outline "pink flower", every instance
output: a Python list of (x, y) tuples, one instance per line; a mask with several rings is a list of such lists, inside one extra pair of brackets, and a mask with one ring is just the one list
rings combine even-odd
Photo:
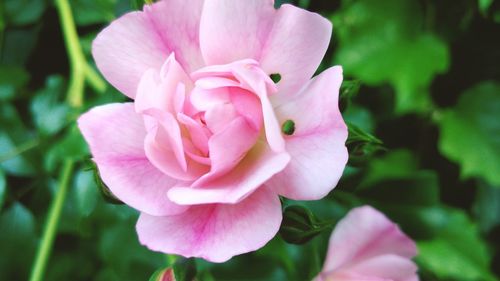
[[(318, 15), (286, 4), (276, 11), (272, 0), (164, 0), (144, 8), (143, 12), (131, 12), (116, 20), (99, 34), (93, 44), (93, 54), (99, 69), (110, 83), (135, 102), (99, 106), (84, 114), (79, 120), (79, 126), (90, 148), (103, 180), (120, 200), (141, 212), (137, 227), (140, 242), (153, 250), (186, 256), (201, 257), (214, 262), (223, 262), (235, 255), (255, 250), (266, 244), (278, 231), (282, 217), (279, 195), (298, 200), (314, 200), (322, 198), (332, 190), (340, 178), (348, 157), (345, 145), (347, 130), (338, 109), (338, 93), (342, 78), (341, 67), (332, 67), (310, 81), (326, 51), (331, 35), (331, 22)], [(274, 84), (270, 74), (279, 74), (282, 80)], [(284, 135), (281, 127), (285, 122), (288, 127)]]
[(365, 206), (351, 210), (337, 225), (330, 238), (329, 246), (325, 263), (321, 273), (316, 277), (315, 281), (418, 281), (419, 279), (416, 273), (417, 267), (410, 259), (416, 255), (417, 251), (415, 243), (402, 232), (399, 227), (378, 211), (368, 206)]

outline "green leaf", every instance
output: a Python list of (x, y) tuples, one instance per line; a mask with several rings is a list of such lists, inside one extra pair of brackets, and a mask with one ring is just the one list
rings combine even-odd
[(5, 12), (7, 20), (7, 24), (16, 25), (22, 25), (31, 24), (37, 22), (41, 17), (45, 9), (46, 1), (40, 0), (5, 0)]
[(0, 101), (10, 100), (15, 97), (16, 92), (21, 88), (26, 85), (30, 77), (28, 72), (22, 68), (14, 66), (0, 66)]
[(368, 186), (380, 181), (394, 179), (408, 178), (412, 176), (417, 169), (417, 162), (415, 158), (409, 150), (405, 150), (394, 150), (381, 157), (373, 158), (370, 162), (365, 176), (360, 186)]
[(76, 196), (77, 209), (78, 209), (80, 214), (85, 217), (89, 216), (95, 209), (98, 197), (98, 189), (95, 183), (93, 174), (89, 171), (78, 171), (75, 176), (74, 192)]
[(36, 25), (29, 28), (8, 28), (4, 30), (3, 37), (3, 43), (0, 49), (0, 64), (13, 65), (25, 65), (35, 47), (38, 39), (38, 35), (41, 27)]
[(463, 178), (478, 177), (482, 177), (492, 184), (500, 187), (500, 85), (492, 82), (484, 82), (468, 90), (463, 94), (454, 108), (445, 111), (437, 120), (440, 130), (439, 148), (441, 153), (461, 166), (461, 174)]
[(37, 92), (36, 96), (33, 99), (31, 105), (31, 110), (34, 122), (38, 129), (41, 135), (52, 135), (58, 132), (69, 122), (70, 107), (60, 100), (65, 88), (64, 79), (60, 76), (50, 76), (46, 81), (45, 88)]
[(2, 252), (0, 256), (0, 280), (28, 280), (28, 275), (32, 260), (34, 256), (36, 244), (35, 229), (35, 220), (29, 209), (18, 203), (14, 203), (11, 207), (1, 214), (0, 219), (0, 248)]
[(355, 104), (350, 104), (347, 108), (342, 114), (343, 117), (346, 123), (351, 124), (355, 124), (359, 128), (364, 131), (368, 133), (373, 133), (375, 125), (375, 119), (369, 110), (363, 107), (359, 106)]
[(25, 176), (34, 174), (35, 170), (35, 167), (27, 155), (22, 154), (25, 150), (26, 146), (28, 148), (36, 144), (36, 139), (25, 127), (15, 107), (9, 104), (0, 104), (0, 125), (0, 167), (2, 167), (7, 174), (11, 174), (19, 176)]
[(500, 189), (492, 186), (482, 182), (480, 182), (476, 193), (476, 197), (474, 202), (473, 209), (476, 220), (481, 231), (485, 233), (490, 231), (499, 225), (500, 225)]
[(44, 165), (47, 171), (54, 171), (58, 164), (62, 162), (63, 159), (67, 159), (69, 158), (77, 160), (83, 160), (89, 153), (87, 145), (82, 136), (77, 126), (75, 124), (69, 128), (64, 136), (58, 141), (54, 143), (50, 150), (46, 154)]
[(431, 272), (441, 279), (463, 281), (482, 281), (497, 280), (493, 276), (489, 269), (490, 263), (490, 259), (487, 246), (480, 237), (476, 225), (472, 223), (465, 213), (459, 210), (447, 209), (446, 215), (447, 217), (443, 225), (436, 238), (430, 240), (418, 242), (419, 253), (417, 260), (422, 270)]
[(421, 8), (417, 1), (401, 0), (374, 1), (368, 0), (354, 1), (344, 0), (341, 8), (332, 19), (339, 38), (339, 47), (335, 59), (337, 63), (343, 65), (347, 75), (351, 75), (369, 85), (377, 86), (389, 83), (393, 86), (396, 92), (396, 110), (399, 113), (427, 111), (431, 103), (428, 88), (434, 76), (447, 70), (449, 62), (448, 48), (444, 42), (431, 33), (421, 30), (423, 19)]
[(479, 0), (478, 2), (479, 10), (480, 10), (482, 14), (486, 14), (491, 5), (493, 4), (494, 0)]
[(88, 25), (101, 23), (108, 22), (112, 21), (115, 17), (115, 8), (118, 0), (102, 0), (98, 1), (92, 0), (75, 0), (71, 1), (71, 5), (75, 19), (76, 25)]

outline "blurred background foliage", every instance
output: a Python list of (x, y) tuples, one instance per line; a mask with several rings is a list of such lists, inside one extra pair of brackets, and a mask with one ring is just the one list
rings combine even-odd
[[(353, 206), (370, 204), (382, 211), (399, 224), (418, 243), (419, 253), (417, 259), (422, 280), (499, 281), (500, 266), (500, 0), (297, 0), (293, 1), (275, 1), (277, 6), (289, 2), (319, 13), (332, 20), (334, 33), (330, 48), (320, 70), (336, 64), (343, 65), (346, 78), (341, 95), (341, 109), (350, 129), (349, 146), (351, 157), (343, 178), (337, 188), (325, 199), (317, 202), (286, 202), (285, 219), (280, 234), (261, 250), (234, 258), (225, 264), (212, 264), (199, 260), (177, 263), (180, 272), (197, 267), (197, 280), (310, 280), (321, 269), (331, 228), (326, 222), (337, 221)], [(125, 100), (115, 89), (88, 78), (82, 106), (78, 107), (78, 102), (65, 102), (68, 89), (78, 85), (74, 61), (67, 51), (57, 8), (60, 0), (1, 0), (0, 5), (0, 280), (28, 280), (43, 233), (51, 202), (65, 182), (68, 186), (51, 255), (45, 273), (45, 280), (147, 280), (158, 269), (174, 263), (175, 258), (151, 252), (138, 244), (134, 226), (138, 214), (126, 206), (110, 204), (102, 195), (92, 173), (87, 147), (73, 122), (81, 112), (94, 105)], [(122, 14), (141, 7), (140, 0), (70, 0), (70, 7), (73, 12), (82, 54), (80, 58), (91, 71), (94, 66), (90, 54), (91, 42), (101, 28)]]

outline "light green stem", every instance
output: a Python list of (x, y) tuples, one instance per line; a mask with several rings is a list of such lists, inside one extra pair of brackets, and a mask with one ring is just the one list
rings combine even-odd
[(69, 104), (76, 107), (80, 107), (83, 103), (84, 74), (85, 68), (85, 60), (79, 41), (70, 5), (67, 0), (56, 0), (55, 2), (60, 19), (66, 46), (71, 66), (71, 74), (70, 83), (67, 96)]
[(57, 231), (58, 223), (61, 215), (68, 189), (72, 172), (74, 165), (74, 161), (69, 159), (65, 159), (62, 169), (62, 172), (60, 176), (58, 189), (49, 211), (42, 238), (35, 260), (29, 281), (41, 281), (43, 278), (46, 266), (49, 259), (52, 247)]
[(92, 88), (98, 93), (102, 94), (106, 91), (107, 87), (107, 84), (101, 77), (90, 65), (86, 64), (85, 71), (85, 76), (87, 81)]
[(65, 41), (66, 47), (70, 61), (71, 69), (70, 85), (69, 86), (67, 99), (69, 104), (74, 107), (81, 107), (83, 104), (83, 98), (85, 79), (86, 78), (89, 83), (97, 92), (102, 93), (106, 90), (106, 84), (102, 79), (87, 63), (80, 44), (77, 33), (75, 24), (70, 5), (67, 0), (54, 0), (58, 11)]

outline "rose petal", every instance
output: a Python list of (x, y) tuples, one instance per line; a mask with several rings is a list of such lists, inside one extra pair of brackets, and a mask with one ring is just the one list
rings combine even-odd
[(393, 223), (381, 213), (370, 207), (366, 206), (354, 209), (344, 218), (338, 223), (330, 239), (328, 252), (323, 271), (343, 271), (342, 269), (352, 268), (368, 260), (379, 256), (394, 255), (409, 259), (416, 255), (416, 247), (414, 242), (401, 232), (398, 226)]
[(343, 271), (356, 273), (357, 274), (368, 277), (375, 276), (383, 279), (399, 281), (403, 281), (416, 277), (417, 267), (410, 259), (393, 254), (386, 254), (373, 257), (362, 261), (354, 265), (354, 266), (343, 269)]
[(382, 278), (374, 277), (361, 276), (357, 274), (347, 273), (349, 274), (339, 273), (334, 273), (329, 275), (328, 273), (322, 273), (312, 280), (314, 281), (393, 281), (395, 280), (386, 279)]
[(180, 113), (176, 116), (178, 121), (185, 126), (190, 135), (190, 139), (194, 146), (203, 154), (207, 157), (209, 150), (208, 145), (208, 141), (211, 134), (208, 129), (205, 128), (201, 123), (196, 121), (190, 117), (184, 114)]
[(146, 157), (143, 146), (144, 138), (146, 134), (142, 119), (135, 113), (133, 103), (125, 104), (112, 104), (96, 107), (81, 116), (78, 120), (79, 127), (93, 154), (93, 159), (97, 165), (102, 179), (112, 192), (116, 196), (126, 204), (145, 213), (153, 215), (165, 215), (182, 213), (187, 207), (176, 205), (167, 198), (167, 191), (178, 182), (162, 173), (153, 166)]
[(135, 98), (138, 84), (145, 71), (151, 68), (159, 70), (167, 57), (171, 52), (175, 52), (180, 62), (187, 71), (198, 69), (203, 63), (198, 38), (200, 17), (203, 0), (170, 0), (159, 2), (149, 6), (145, 6), (145, 11), (128, 13), (113, 22), (99, 33), (92, 46), (92, 52), (98, 68), (110, 83), (130, 98)]
[(136, 226), (140, 242), (152, 250), (181, 255), (187, 257), (200, 257), (213, 262), (224, 262), (236, 255), (256, 250), (263, 246), (274, 237), (278, 230), (281, 222), (281, 206), (278, 196), (270, 190), (263, 188), (238, 204), (218, 204), (194, 206), (181, 215), (161, 217), (155, 217), (142, 213)]
[(312, 80), (298, 95), (289, 99), (287, 103), (274, 109), (282, 125), (287, 120), (295, 121), (295, 134), (285, 137), (286, 149), (290, 154), (292, 159), (284, 171), (273, 177), (269, 184), (281, 195), (294, 200), (316, 200), (325, 196), (334, 188), (341, 176), (347, 162), (348, 155), (345, 143), (348, 134), (346, 126), (338, 109), (338, 100), (339, 88), (342, 80), (341, 67), (334, 67), (327, 70)]
[(281, 74), (281, 79), (278, 84), (279, 95), (276, 95), (276, 99), (286, 101), (287, 97), (299, 91), (308, 81), (316, 71), (327, 50), (331, 38), (332, 28), (330, 21), (317, 14), (286, 4), (281, 6), (277, 13), (272, 30), (268, 37), (269, 38), (263, 49), (260, 63), (263, 70), (270, 74)]
[(210, 1), (205, 1), (200, 27), (200, 43), (203, 55), (207, 65), (220, 64), (227, 64), (238, 60), (251, 58), (256, 60), (260, 57), (262, 48), (266, 41), (271, 30), (274, 16), (276, 12), (272, 0), (247, 0), (243, 1), (225, 0), (212, 0)]
[(189, 78), (180, 65), (175, 59), (175, 55), (172, 53), (162, 67), (161, 71), (154, 69), (147, 70), (141, 79), (139, 84), (135, 101), (135, 107), (137, 112), (142, 112), (148, 109), (153, 108), (159, 109), (176, 115), (182, 108), (183, 98), (185, 95), (186, 85), (189, 91), (193, 86)]
[[(207, 126), (213, 134), (217, 134), (223, 131), (227, 130), (228, 126), (238, 117), (238, 115), (233, 105), (223, 103), (225, 104), (214, 104), (211, 108), (206, 111), (204, 116), (205, 120)], [(233, 131), (234, 134), (238, 135), (239, 131)], [(243, 134), (246, 132), (242, 132)]]
[(162, 39), (165, 45), (167, 45), (170, 51), (175, 53), (178, 61), (186, 71), (188, 73), (192, 72), (200, 68), (205, 64), (201, 53), (199, 40), (200, 36), (200, 23), (202, 11), (205, 0), (169, 0), (167, 1), (159, 1), (151, 5), (145, 6), (144, 11), (150, 18), (156, 31)]
[(229, 93), (228, 89), (224, 88), (220, 89), (206, 89), (195, 87), (190, 96), (190, 100), (192, 104), (196, 109), (200, 111), (204, 111), (208, 110), (214, 106), (221, 104), (227, 103), (230, 101), (229, 97)]
[(284, 169), (290, 160), (290, 156), (285, 152), (277, 153), (271, 150), (265, 142), (258, 142), (255, 146), (235, 168), (225, 175), (214, 180), (208, 175), (201, 178), (190, 187), (182, 187), (181, 185), (170, 190), (168, 196), (176, 203), (186, 205), (214, 203), (236, 203), (242, 200), (268, 181), (273, 175)]
[(208, 167), (190, 159), (186, 159), (183, 146), (180, 128), (176, 119), (169, 113), (155, 109), (150, 109), (145, 112), (150, 117), (148, 122), (151, 127), (145, 139), (144, 146), (146, 154), (151, 163), (161, 171), (173, 178), (183, 181), (192, 181), (198, 178), (202, 175), (208, 172)]
[(249, 92), (238, 88), (233, 88), (229, 91), (231, 92), (230, 98), (231, 102), (238, 114), (246, 118), (246, 119), (254, 130), (259, 131), (261, 130), (263, 122), (263, 118), (262, 107), (260, 101), (256, 96)]
[(252, 129), (243, 117), (239, 117), (227, 124), (224, 130), (222, 130), (213, 135), (209, 141), (210, 158), (212, 164), (210, 172), (199, 179), (198, 183), (209, 181), (225, 174), (236, 166), (252, 147), (256, 142), (259, 136), (259, 132)]

